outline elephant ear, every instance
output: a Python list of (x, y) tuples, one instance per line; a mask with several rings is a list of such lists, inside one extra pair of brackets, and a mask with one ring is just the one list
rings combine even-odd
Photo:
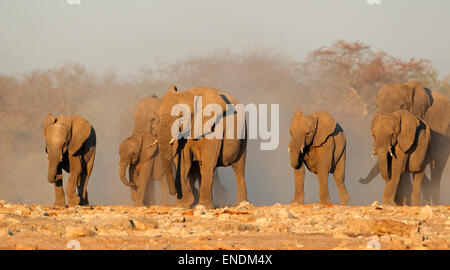
[(142, 136), (141, 145), (141, 153), (140, 158), (141, 162), (145, 162), (153, 158), (158, 149), (158, 144), (156, 139), (151, 133), (147, 133)]
[(336, 121), (326, 112), (322, 111), (318, 111), (310, 115), (314, 118), (317, 119), (317, 125), (315, 135), (312, 144), (313, 147), (317, 147), (323, 144), (327, 139), (330, 135), (334, 133), (336, 126)]
[(46, 137), (47, 129), (48, 127), (56, 122), (56, 119), (50, 112), (46, 117), (43, 124), (43, 127), (42, 131), (44, 139)]
[(426, 112), (431, 103), (430, 97), (420, 81), (410, 81), (403, 84), (409, 88), (408, 92), (410, 100), (411, 100), (411, 107), (409, 111), (414, 115), (421, 118), (424, 118)]
[[(42, 133), (45, 140), (48, 127), (56, 122), (56, 119), (50, 112), (46, 117), (44, 121), (43, 126)], [(46, 145), (45, 148), (45, 153), (48, 153), (48, 150)]]
[(89, 137), (91, 133), (91, 126), (88, 121), (77, 115), (73, 115), (69, 118), (71, 130), (71, 137), (68, 149), (70, 154), (73, 155), (81, 148), (84, 143)]
[(398, 116), (400, 120), (400, 131), (398, 135), (398, 141), (400, 149), (404, 152), (407, 152), (411, 147), (415, 141), (416, 135), (416, 131), (420, 124), (419, 119), (410, 113), (404, 110), (400, 110), (393, 113)]

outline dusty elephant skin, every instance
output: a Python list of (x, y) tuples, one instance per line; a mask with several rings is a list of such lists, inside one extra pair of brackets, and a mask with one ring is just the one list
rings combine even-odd
[(295, 190), (295, 196), (292, 203), (299, 204), (304, 204), (304, 189), (305, 165), (312, 172), (317, 175), (319, 182), (319, 193), (320, 203), (325, 204), (331, 204), (328, 189), (328, 174), (332, 173), (336, 182), (342, 204), (346, 204), (350, 198), (344, 183), (345, 177), (346, 142), (345, 135), (342, 129), (330, 115), (322, 110), (305, 116), (300, 109), (297, 109), (291, 123), (290, 128), (291, 139), (289, 147), (291, 167), (294, 168)]
[[(401, 84), (388, 84), (383, 86), (378, 92), (376, 100), (377, 111), (377, 115), (388, 113), (392, 113), (398, 110), (406, 110), (422, 120), (430, 127), (431, 133), (431, 143), (429, 151), (429, 157), (427, 160), (431, 173), (431, 179), (428, 179), (425, 174), (422, 186), (422, 197), (425, 204), (429, 204), (436, 205), (440, 203), (440, 195), (441, 177), (449, 156), (450, 150), (450, 103), (448, 99), (440, 93), (426, 88), (419, 81), (411, 81)], [(378, 165), (376, 164), (365, 178), (359, 181), (367, 184), (380, 173)]]
[(55, 206), (65, 206), (65, 195), (63, 187), (62, 169), (69, 173), (69, 179), (66, 188), (66, 192), (68, 199), (68, 206), (85, 205), (89, 205), (87, 190), (88, 183), (94, 164), (96, 145), (96, 136), (93, 128), (88, 121), (77, 115), (62, 116), (54, 117), (49, 113), (44, 122), (42, 131), (45, 142), (45, 151), (48, 156), (48, 181), (55, 185)]
[[(131, 193), (131, 197), (135, 206), (149, 205), (153, 203), (154, 195), (153, 185), (155, 180), (159, 180), (162, 192), (163, 204), (167, 199), (167, 191), (166, 184), (169, 184), (169, 188), (174, 195), (174, 187), (170, 186), (170, 182), (165, 179), (166, 175), (162, 168), (161, 158), (158, 148), (157, 134), (159, 127), (159, 118), (157, 111), (162, 100), (152, 93), (147, 97), (140, 100), (137, 105), (133, 113), (134, 126), (132, 135), (122, 141), (119, 150), (120, 157), (119, 168), (119, 176), (121, 180), (126, 186), (130, 187)], [(126, 177), (126, 171), (128, 167), (129, 173), (129, 181)]]
[[(222, 167), (231, 166), (235, 172), (237, 187), (237, 203), (247, 200), (247, 192), (245, 180), (245, 162), (247, 147), (247, 136), (243, 139), (227, 139), (225, 135), (227, 128), (226, 124), (229, 117), (234, 118), (234, 131), (237, 132), (238, 126), (237, 115), (226, 113), (228, 109), (227, 105), (239, 103), (236, 99), (225, 93), (213, 88), (205, 87), (192, 88), (185, 91), (178, 91), (176, 87), (172, 86), (163, 97), (158, 113), (160, 120), (160, 130), (158, 134), (158, 144), (167, 178), (177, 189), (177, 197), (180, 204), (189, 208), (195, 201), (191, 184), (192, 174), (191, 169), (198, 170), (201, 179), (198, 204), (210, 208), (214, 207), (212, 200), (212, 184), (215, 167)], [(195, 117), (202, 117), (202, 123), (206, 123), (211, 120), (216, 121), (223, 120), (223, 139), (210, 139), (205, 137), (205, 132), (203, 128), (199, 133), (192, 131), (191, 135), (200, 134), (199, 138), (188, 137), (174, 139), (172, 135), (172, 125), (183, 115), (173, 116), (172, 109), (179, 104), (184, 104), (189, 107), (191, 115), (190, 127), (195, 127)], [(214, 115), (207, 117), (201, 114), (195, 114), (196, 111), (201, 110), (209, 104), (218, 104), (222, 109), (223, 115)], [(202, 108), (196, 101), (196, 97), (202, 97)], [(184, 130), (182, 123), (178, 122), (178, 129)], [(173, 162), (175, 166), (175, 176), (172, 170)], [(187, 132), (191, 133), (190, 128)]]
[(246, 203), (236, 207), (196, 210), (170, 206), (135, 207), (129, 206), (103, 206), (62, 208), (33, 204), (11, 204), (0, 200), (0, 249), (44, 249), (61, 250), (74, 248), (70, 243), (78, 243), (81, 250), (165, 250), (169, 249), (182, 250), (251, 250), (255, 249), (308, 250), (322, 249), (331, 250), (354, 249), (361, 250), (372, 249), (371, 243), (378, 243), (381, 250), (434, 249), (450, 249), (450, 206), (416, 207), (318, 205), (288, 205), (256, 206)]
[[(420, 205), (420, 194), (430, 140), (430, 129), (426, 123), (405, 110), (400, 110), (396, 112), (374, 116), (371, 126), (371, 134), (374, 139), (374, 150), (373, 155), (378, 155), (378, 163), (381, 174), (387, 183), (383, 197), (383, 203), (393, 205), (397, 204), (401, 205), (405, 204)], [(412, 191), (408, 193), (409, 176), (404, 172), (409, 172), (413, 173), (413, 184)], [(404, 185), (397, 193), (397, 186)]]

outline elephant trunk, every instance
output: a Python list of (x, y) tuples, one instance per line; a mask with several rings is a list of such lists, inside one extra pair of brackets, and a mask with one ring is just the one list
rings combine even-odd
[(380, 149), (376, 151), (378, 156), (378, 163), (382, 178), (389, 182), (391, 176), (390, 163), (390, 158), (388, 155), (388, 151), (383, 149), (383, 150)]
[(129, 164), (129, 163), (121, 161), (119, 165), (119, 172), (120, 178), (124, 185), (125, 185), (132, 188), (136, 188), (135, 184), (129, 182), (125, 175), (126, 173), (126, 169), (128, 168)]
[(57, 178), (58, 162), (49, 160), (48, 171), (48, 182), (50, 183), (54, 183), (58, 180)]
[(299, 149), (294, 147), (290, 147), (290, 163), (292, 168), (297, 169), (299, 166), (300, 158), (299, 153), (300, 155), (300, 151)]

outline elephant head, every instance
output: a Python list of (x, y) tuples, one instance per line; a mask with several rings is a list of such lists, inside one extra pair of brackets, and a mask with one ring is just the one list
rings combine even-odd
[(383, 86), (378, 92), (376, 100), (377, 114), (391, 113), (400, 110), (405, 110), (410, 112), (417, 117), (424, 118), (426, 111), (431, 104), (431, 100), (428, 92), (419, 81), (411, 81), (401, 84), (388, 84)]
[(75, 155), (80, 150), (84, 143), (90, 136), (92, 127), (86, 120), (76, 115), (53, 117), (52, 114), (48, 114), (43, 125), (43, 136), (45, 139), (45, 151), (48, 155), (49, 166), (48, 167), (48, 180), (51, 184), (57, 181), (58, 170), (60, 170), (61, 162), (66, 154)]
[(300, 109), (297, 109), (290, 126), (291, 139), (289, 148), (291, 164), (292, 168), (297, 168), (301, 165), (300, 161), (303, 159), (303, 155), (307, 152), (310, 147), (320, 147), (336, 129), (336, 122), (329, 114), (323, 111), (319, 111), (305, 116)]
[(416, 117), (404, 110), (400, 110), (393, 113), (379, 115), (375, 116), (371, 124), (370, 132), (374, 139), (373, 144), (374, 151), (373, 154), (378, 156), (378, 164), (383, 178), (389, 180), (391, 176), (391, 162), (393, 158), (397, 158), (395, 151), (395, 146), (398, 145), (398, 149), (405, 153), (409, 150), (415, 141), (417, 129), (421, 122)]
[(157, 141), (154, 136), (150, 133), (146, 133), (144, 134), (135, 134), (125, 139), (121, 144), (119, 150), (120, 157), (119, 168), (119, 173), (121, 181), (128, 187), (136, 188), (136, 185), (133, 183), (128, 181), (125, 174), (128, 167), (130, 168), (130, 176), (132, 175), (131, 170), (133, 168), (139, 163), (142, 163), (154, 158), (157, 153), (158, 149)]
[(141, 99), (138, 103), (133, 113), (134, 125), (133, 134), (136, 134), (146, 132), (151, 132), (157, 138), (157, 131), (159, 124), (159, 118), (157, 112), (161, 102), (161, 99), (154, 94), (151, 94), (145, 98)]

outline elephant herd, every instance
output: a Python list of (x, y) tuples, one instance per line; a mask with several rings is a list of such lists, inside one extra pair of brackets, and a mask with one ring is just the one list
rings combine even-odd
[[(229, 113), (228, 107), (239, 103), (234, 97), (217, 89), (206, 87), (197, 87), (179, 92), (175, 86), (171, 86), (162, 98), (151, 95), (139, 101), (133, 114), (134, 127), (131, 135), (120, 143), (119, 175), (122, 182), (129, 187), (134, 205), (141, 206), (150, 204), (151, 193), (148, 188), (150, 181), (161, 180), (163, 196), (176, 195), (178, 204), (184, 207), (190, 207), (197, 204), (213, 209), (212, 190), (215, 168), (231, 166), (235, 174), (237, 186), (237, 203), (248, 200), (245, 178), (245, 163), (247, 151), (247, 120), (239, 122), (237, 113)], [(421, 199), (428, 204), (439, 204), (441, 176), (450, 152), (450, 104), (447, 98), (438, 92), (427, 89), (418, 80), (404, 83), (384, 85), (378, 92), (376, 100), (376, 113), (372, 121), (370, 131), (373, 138), (373, 156), (377, 155), (378, 161), (366, 177), (360, 179), (360, 183), (367, 184), (380, 173), (386, 184), (382, 202), (391, 205), (420, 205)], [(289, 130), (291, 137), (289, 146), (290, 164), (294, 171), (295, 188), (293, 204), (303, 204), (305, 168), (317, 175), (319, 182), (319, 203), (329, 204), (328, 175), (333, 174), (342, 204), (346, 204), (350, 198), (345, 186), (346, 138), (343, 128), (325, 110), (306, 115), (298, 108), (293, 117)], [(42, 126), (46, 145), (45, 150), (48, 155), (48, 181), (55, 186), (55, 206), (66, 205), (62, 179), (62, 169), (69, 173), (69, 179), (66, 186), (67, 206), (88, 205), (87, 184), (93, 168), (96, 146), (95, 130), (88, 121), (76, 115), (54, 117), (49, 113)], [(200, 109), (210, 104), (216, 104), (221, 111), (212, 115), (195, 114)], [(182, 103), (191, 113), (187, 123), (181, 114), (174, 114), (174, 107)], [(196, 128), (195, 119), (205, 123), (212, 123), (209, 128)], [(242, 136), (224, 136), (230, 133), (236, 134), (243, 130)], [(431, 173), (429, 179), (424, 172), (428, 165)], [(210, 132), (223, 136), (210, 138)], [(414, 177), (411, 184), (410, 173)], [(194, 186), (198, 182), (199, 190)]]

